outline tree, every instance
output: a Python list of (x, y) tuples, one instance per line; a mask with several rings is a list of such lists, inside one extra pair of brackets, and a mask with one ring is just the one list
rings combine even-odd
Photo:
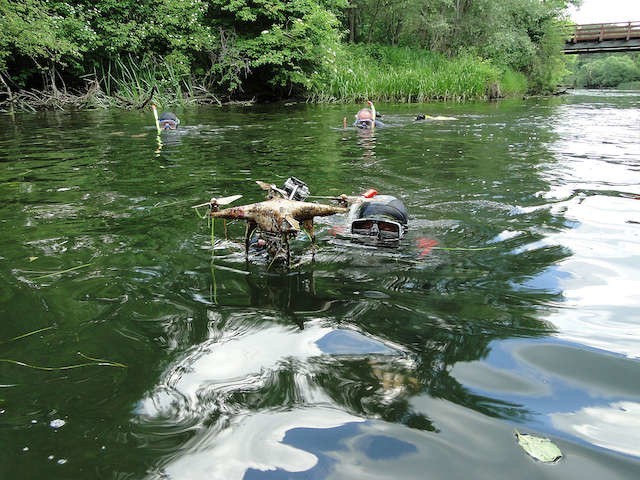
[(640, 55), (615, 53), (613, 54), (605, 54), (596, 56), (582, 60), (577, 66), (576, 79), (576, 86), (580, 87), (595, 88), (613, 88), (625, 83), (640, 81), (640, 66), (638, 62), (640, 59)]
[(356, 0), (352, 0), (348, 18), (352, 41), (400, 45), (423, 48), (453, 56), (465, 51), (478, 54), (493, 61), (496, 65), (525, 73), (529, 77), (532, 87), (538, 91), (552, 90), (564, 72), (564, 63), (561, 48), (562, 40), (559, 28), (564, 20), (564, 13), (568, 5), (578, 3), (572, 0), (503, 0), (499, 2), (492, 0)]
[[(326, 79), (336, 72), (336, 59), (340, 60), (344, 37), (351, 42), (407, 47), (421, 53), (428, 50), (450, 57), (471, 58), (487, 61), (505, 72), (514, 70), (526, 74), (534, 91), (547, 91), (553, 88), (564, 68), (558, 25), (562, 22), (564, 10), (573, 0), (374, 0), (0, 0), (0, 75), (23, 88), (55, 89), (60, 82), (77, 87), (83, 86), (86, 76), (100, 77), (100, 84), (109, 92), (135, 91), (137, 96), (152, 86), (167, 84), (165, 91), (189, 87), (194, 80), (206, 88), (227, 96), (285, 96), (307, 92), (321, 78)], [(141, 73), (146, 82), (137, 82)]]
[(217, 24), (220, 32), (220, 42), (216, 59), (211, 71), (212, 77), (232, 92), (243, 89), (260, 93), (266, 86), (287, 95), (310, 86), (315, 71), (331, 68), (340, 45), (339, 23), (334, 11), (347, 5), (340, 0), (331, 1), (303, 0), (250, 1), (246, 0), (211, 0), (209, 15), (213, 23)]
[(83, 53), (87, 51), (97, 37), (88, 24), (82, 12), (65, 2), (43, 2), (39, 0), (23, 0), (16, 2), (9, 0), (0, 0), (0, 73), (8, 74), (9, 63), (27, 68), (13, 68), (18, 73), (13, 80), (22, 86), (33, 72), (44, 76), (43, 84), (55, 88), (55, 77), (56, 67), (78, 66), (81, 62)]

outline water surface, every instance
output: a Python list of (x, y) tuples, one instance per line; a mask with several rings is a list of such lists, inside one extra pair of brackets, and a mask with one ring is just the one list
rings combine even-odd
[[(561, 98), (439, 105), (378, 105), (388, 126), (373, 133), (341, 128), (343, 116), (350, 119), (358, 106), (277, 105), (246, 108), (198, 108), (178, 112), (184, 128), (157, 139), (149, 112), (38, 113), (2, 117), (0, 140), (0, 472), (3, 478), (339, 479), (383, 478), (637, 478), (640, 470), (640, 280), (640, 93), (579, 91)], [(242, 223), (216, 224), (214, 250), (208, 225), (189, 208), (214, 196), (241, 194), (247, 203), (265, 198), (254, 180), (282, 183), (290, 174), (303, 179), (316, 195), (358, 194), (370, 188), (400, 197), (410, 213), (409, 231), (398, 249), (375, 249), (353, 244), (341, 233), (344, 217), (318, 218), (316, 255), (302, 236), (292, 244), (296, 267), (288, 272), (259, 257), (244, 261)], [(552, 438), (566, 456), (555, 465), (544, 465), (526, 456), (514, 439), (514, 430)], [(413, 122), (416, 113), (454, 117), (450, 120)]]

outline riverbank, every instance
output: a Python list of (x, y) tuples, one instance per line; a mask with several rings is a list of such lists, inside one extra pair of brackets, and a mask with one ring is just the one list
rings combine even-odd
[(110, 93), (106, 92), (99, 80), (92, 80), (85, 90), (68, 90), (64, 88), (59, 88), (43, 90), (19, 90), (15, 92), (8, 90), (0, 94), (0, 112), (22, 111), (55, 110), (85, 110), (114, 108), (129, 109), (141, 109), (147, 107), (152, 101), (165, 105), (178, 105), (182, 106), (212, 104), (224, 104), (215, 95), (206, 91), (203, 86), (195, 92), (189, 94), (181, 91), (179, 95), (173, 96), (163, 96), (160, 102), (153, 85), (146, 93), (140, 90), (139, 94), (126, 97), (116, 92)]
[(489, 61), (472, 55), (465, 55), (451, 58), (429, 51), (375, 45), (354, 45), (332, 53), (325, 68), (310, 74), (305, 90), (290, 93), (289, 97), (267, 94), (248, 96), (237, 95), (233, 97), (212, 89), (202, 77), (176, 75), (169, 66), (159, 63), (137, 65), (133, 60), (86, 79), (84, 88), (68, 90), (63, 82), (52, 80), (44, 90), (13, 90), (6, 80), (2, 78), (3, 90), (0, 94), (0, 110), (7, 112), (15, 111), (104, 109), (108, 108), (143, 109), (152, 101), (162, 105), (174, 107), (209, 104), (220, 105), (241, 102), (258, 103), (291, 99), (314, 103), (352, 103), (367, 100), (389, 103), (420, 103), (430, 101), (460, 101), (490, 99), (523, 95), (527, 90), (527, 79), (523, 74), (497, 67)]
[(308, 97), (313, 101), (321, 103), (332, 102), (359, 102), (367, 99), (388, 103), (419, 103), (431, 101), (460, 101), (519, 96), (527, 92), (527, 81), (524, 75), (511, 70), (498, 67), (488, 60), (468, 54), (451, 58), (433, 52), (408, 48), (362, 45), (356, 45), (343, 50), (335, 59), (333, 71), (315, 78)]

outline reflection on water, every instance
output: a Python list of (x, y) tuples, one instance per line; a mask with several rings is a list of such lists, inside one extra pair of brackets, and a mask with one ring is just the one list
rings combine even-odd
[[(333, 409), (317, 407), (301, 410), (259, 413), (247, 416), (238, 424), (232, 424), (214, 436), (199, 439), (187, 455), (182, 455), (164, 467), (162, 473), (174, 478), (209, 479), (251, 478), (251, 470), (262, 472), (280, 470), (279, 476), (285, 472), (289, 473), (306, 472), (314, 468), (320, 461), (320, 454), (311, 451), (308, 439), (302, 446), (290, 441), (288, 437), (294, 437), (297, 431), (306, 430), (306, 437), (316, 438), (324, 434), (323, 430), (330, 430), (347, 425), (357, 424), (361, 419)], [(256, 432), (261, 432), (260, 436), (256, 437)]]
[(551, 414), (551, 418), (555, 427), (577, 436), (590, 443), (629, 455), (640, 456), (640, 403), (634, 402), (617, 402), (608, 406), (586, 407), (576, 412)]
[(404, 392), (406, 387), (417, 381), (406, 375), (415, 367), (409, 358), (396, 346), (377, 339), (365, 336), (353, 330), (333, 328), (316, 321), (306, 323), (303, 328), (290, 324), (281, 324), (267, 318), (244, 314), (223, 319), (214, 311), (209, 311), (209, 339), (193, 348), (165, 373), (164, 380), (151, 397), (141, 402), (137, 409), (139, 414), (150, 419), (154, 417), (170, 418), (172, 422), (184, 416), (197, 416), (202, 421), (212, 415), (215, 410), (227, 413), (245, 409), (250, 397), (264, 405), (281, 406), (283, 401), (290, 404), (329, 402), (329, 394), (314, 385), (314, 377), (357, 363), (368, 368), (372, 377), (377, 379), (378, 389), (371, 388), (368, 395), (377, 395), (389, 401)]
[(451, 372), (458, 380), (476, 393), (516, 406), (526, 402), (532, 412), (536, 412), (539, 422), (548, 423), (550, 428), (581, 438), (589, 443), (627, 454), (638, 456), (639, 450), (635, 447), (640, 439), (634, 426), (638, 421), (638, 401), (640, 394), (637, 382), (637, 365), (635, 360), (614, 356), (597, 351), (582, 350), (564, 344), (541, 342), (526, 345), (522, 341), (510, 342), (494, 347), (488, 358), (483, 362), (458, 363)]
[(357, 144), (361, 147), (362, 151), (361, 155), (363, 162), (363, 167), (371, 167), (375, 163), (376, 159), (375, 155), (376, 141), (376, 131), (367, 129), (358, 129), (357, 132), (358, 139)]
[[(573, 223), (573, 227), (550, 237), (550, 241), (561, 243), (570, 247), (574, 255), (561, 262), (560, 267), (566, 275), (561, 284), (568, 307), (551, 316), (550, 320), (559, 328), (560, 337), (606, 350), (640, 358), (640, 315), (639, 281), (635, 272), (640, 260), (640, 230), (635, 222), (640, 216), (640, 161), (637, 155), (637, 149), (640, 142), (640, 103), (637, 95), (624, 93), (604, 97), (604, 102), (581, 105), (562, 106), (554, 119), (554, 128), (558, 133), (558, 138), (551, 146), (555, 156), (548, 175), (554, 175), (547, 198), (562, 201), (566, 218)], [(632, 101), (622, 107), (616, 103), (617, 98), (628, 98)], [(584, 121), (588, 118), (597, 118), (596, 122)]]
[[(84, 112), (19, 115), (0, 134), (0, 243), (0, 376), (0, 476), (10, 478), (328, 478), (636, 478), (640, 465), (636, 427), (640, 413), (637, 281), (634, 268), (639, 259), (638, 162), (640, 95), (578, 92), (568, 97), (482, 104), (431, 105), (426, 111), (457, 119), (449, 122), (414, 122), (416, 105), (386, 106), (391, 126), (374, 132), (335, 128), (352, 107), (303, 105), (192, 109), (180, 113), (185, 128), (162, 137), (161, 150), (145, 112)], [(246, 263), (242, 243), (244, 224), (229, 222), (227, 238), (218, 224), (212, 250), (210, 229), (188, 208), (211, 197), (242, 194), (247, 204), (264, 198), (254, 181), (268, 179), (279, 184), (291, 174), (304, 180), (316, 195), (358, 194), (370, 188), (401, 198), (410, 213), (409, 230), (396, 249), (378, 249), (351, 243), (338, 233), (344, 216), (318, 219), (316, 260), (302, 235), (291, 244), (300, 263), (288, 273), (258, 258)], [(565, 458), (551, 469), (534, 462), (517, 447), (513, 429), (548, 436), (561, 447)], [(124, 363), (127, 369), (96, 365), (75, 367), (87, 357)]]

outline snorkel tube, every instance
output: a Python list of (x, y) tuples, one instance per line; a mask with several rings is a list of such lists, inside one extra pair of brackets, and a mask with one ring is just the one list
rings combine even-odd
[(371, 110), (373, 119), (372, 122), (371, 126), (371, 130), (374, 130), (375, 128), (376, 116), (376, 110), (374, 105), (373, 102), (369, 101), (367, 101), (367, 103)]
[(161, 128), (159, 123), (159, 119), (156, 105), (154, 104), (152, 104), (152, 108), (155, 120), (155, 124), (159, 135), (161, 132)]

